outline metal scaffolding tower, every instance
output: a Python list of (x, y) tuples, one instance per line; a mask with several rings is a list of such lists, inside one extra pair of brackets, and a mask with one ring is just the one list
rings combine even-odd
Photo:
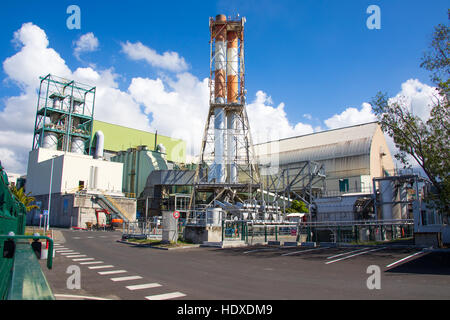
[(96, 87), (89, 86), (49, 74), (47, 76), (41, 77), (34, 130), (34, 135), (32, 149), (44, 148), (69, 152), (84, 154), (90, 154), (90, 150), (92, 130)]

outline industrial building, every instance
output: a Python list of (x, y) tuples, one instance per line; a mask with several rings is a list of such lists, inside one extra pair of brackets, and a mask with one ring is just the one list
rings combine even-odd
[[(42, 213), (51, 226), (68, 227), (84, 227), (87, 222), (96, 221), (98, 210), (106, 210), (126, 221), (135, 219), (136, 200), (125, 196), (122, 192), (122, 176), (123, 164), (103, 160), (103, 147), (98, 138), (94, 156), (91, 153), (94, 106), (96, 88), (49, 74), (41, 79), (37, 105), (36, 117), (32, 149), (29, 154), (26, 189), (36, 200), (39, 209), (32, 211), (27, 217), (28, 224), (33, 224), (41, 220)], [(106, 217), (100, 217), (104, 221)]]
[(110, 123), (94, 119), (93, 122), (92, 137), (93, 141), (91, 155), (95, 149), (96, 144), (96, 133), (100, 130), (103, 134), (104, 144), (103, 146), (104, 158), (108, 160), (112, 157), (124, 152), (131, 148), (136, 148), (139, 146), (146, 146), (148, 150), (154, 151), (163, 146), (166, 159), (170, 162), (177, 163), (186, 163), (186, 142), (183, 140), (170, 137), (159, 134), (157, 132), (153, 133)]
[[(28, 217), (32, 224), (42, 212), (48, 212), (51, 226), (84, 227), (86, 223), (95, 220), (99, 211), (106, 210), (127, 223), (146, 220), (153, 216), (162, 217), (165, 230), (165, 240), (174, 240), (177, 222), (173, 212), (178, 211), (183, 222), (183, 238), (196, 243), (217, 243), (225, 240), (244, 241), (250, 230), (272, 230), (298, 228), (297, 240), (340, 241), (344, 239), (385, 240), (418, 228), (413, 222), (421, 215), (428, 214), (421, 201), (426, 180), (415, 174), (397, 171), (383, 133), (378, 123), (374, 122), (257, 144), (253, 145), (246, 107), (244, 44), (244, 26), (247, 20), (242, 17), (233, 18), (218, 15), (209, 21), (210, 35), (210, 93), (209, 108), (197, 164), (186, 163), (186, 143), (182, 140), (94, 120), (95, 88), (49, 75), (41, 79), (32, 149), (29, 156), (26, 191), (35, 197), (40, 208)], [(297, 222), (290, 221), (287, 213), (295, 199), (306, 203), (307, 211), (298, 216)]]
[[(309, 161), (314, 161), (324, 167), (325, 181), (326, 190), (322, 191), (321, 196), (338, 195), (345, 193), (372, 193), (372, 179), (376, 177), (382, 177), (386, 175), (392, 175), (394, 171), (394, 163), (383, 133), (378, 123), (373, 122), (348, 127), (324, 131), (255, 145), (255, 149), (260, 165), (268, 165), (272, 172), (277, 173), (285, 169), (299, 167)], [(291, 170), (290, 177), (294, 178), (296, 170)], [(298, 184), (293, 186), (293, 190), (304, 186)]]

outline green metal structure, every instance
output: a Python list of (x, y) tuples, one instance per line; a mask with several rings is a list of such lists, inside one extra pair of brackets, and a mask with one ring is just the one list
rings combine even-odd
[[(43, 239), (47, 240), (49, 244), (48, 251), (53, 253), (53, 240), (45, 236), (25, 236), (26, 210), (25, 206), (14, 197), (10, 190), (7, 175), (0, 163), (0, 300), (54, 300), (53, 294), (40, 266), (39, 262), (29, 240), (37, 241)], [(53, 254), (48, 254), (47, 267), (51, 270)]]
[(96, 88), (49, 74), (47, 76), (41, 77), (34, 130), (34, 134), (32, 150), (42, 147), (57, 150), (86, 154), (90, 154), (90, 150), (93, 122), (95, 96)]

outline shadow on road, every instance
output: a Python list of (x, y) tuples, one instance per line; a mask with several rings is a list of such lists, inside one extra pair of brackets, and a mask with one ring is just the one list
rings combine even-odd
[(390, 269), (384, 272), (391, 273), (404, 273), (425, 274), (446, 275), (450, 275), (450, 252), (431, 252), (429, 253), (397, 266)]

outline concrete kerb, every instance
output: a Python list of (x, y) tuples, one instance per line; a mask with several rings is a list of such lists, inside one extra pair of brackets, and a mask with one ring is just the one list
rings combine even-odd
[(142, 247), (154, 249), (163, 250), (176, 250), (185, 249), (198, 248), (202, 245), (198, 244), (195, 244), (177, 247), (167, 248), (169, 247), (161, 247), (155, 246), (151, 244), (145, 244), (135, 243), (127, 241), (122, 240), (118, 240), (115, 242), (123, 243), (132, 246), (138, 247)]

